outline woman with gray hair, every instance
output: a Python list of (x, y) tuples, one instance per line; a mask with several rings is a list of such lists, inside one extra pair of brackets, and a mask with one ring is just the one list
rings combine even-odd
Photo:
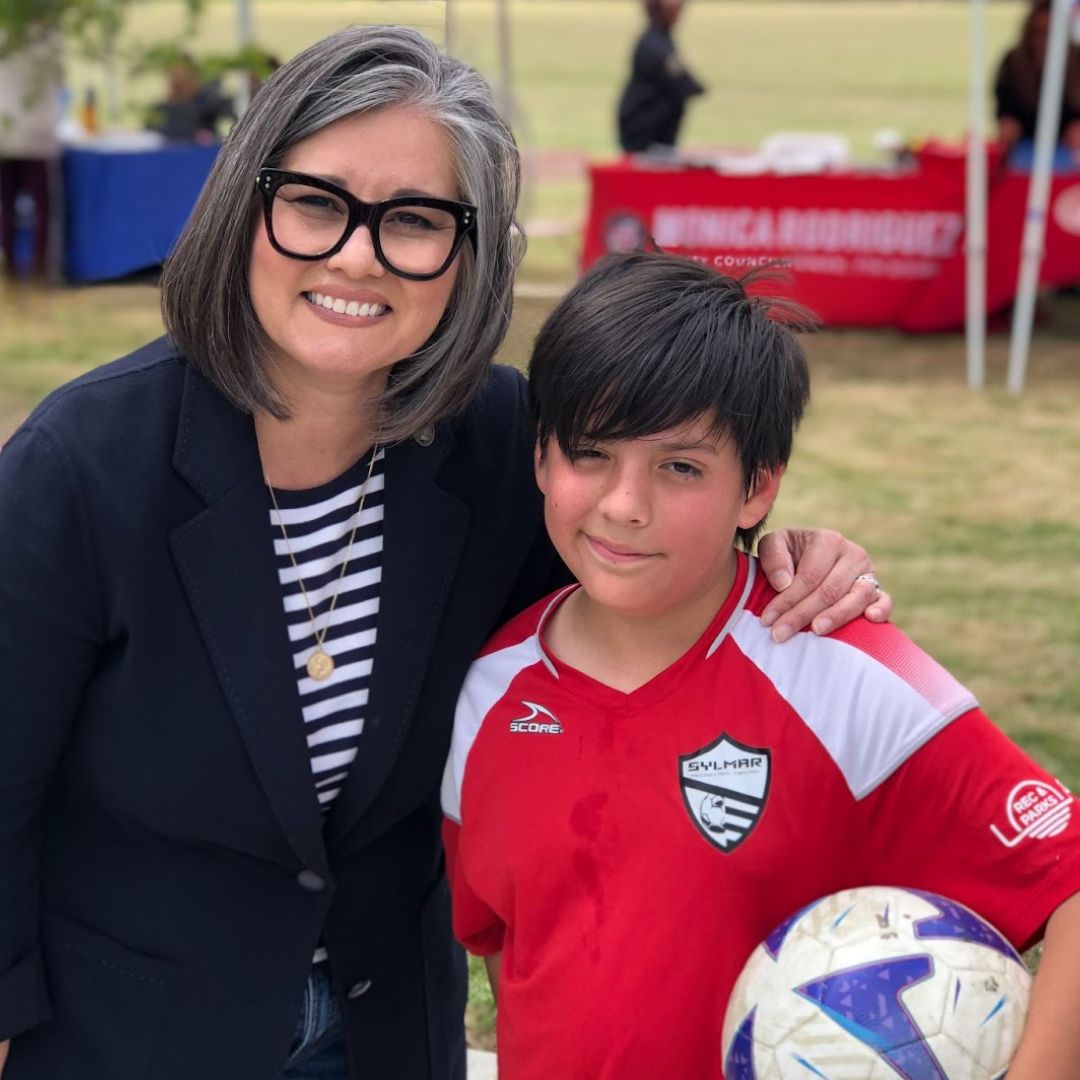
[[(0, 455), (0, 1033), (4, 1080), (343, 1080), (458, 1080), (464, 1073), (465, 959), (450, 937), (437, 796), (455, 699), (467, 666), (499, 619), (539, 597), (563, 574), (545, 538), (531, 474), (532, 441), (521, 376), (490, 363), (510, 320), (519, 170), (517, 150), (482, 78), (409, 29), (372, 27), (347, 29), (311, 47), (271, 77), (224, 147), (162, 280), (166, 337), (57, 391), (36, 410)], [(887, 615), (889, 599), (865, 581), (866, 554), (832, 534), (821, 534), (776, 614), (784, 634), (813, 614), (839, 623), (863, 610)], [(791, 555), (774, 541), (772, 572), (790, 577)], [(785, 535), (797, 556), (811, 534)]]

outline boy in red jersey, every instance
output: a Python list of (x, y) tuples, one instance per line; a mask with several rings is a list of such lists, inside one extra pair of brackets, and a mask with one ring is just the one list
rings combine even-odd
[(497, 995), (501, 1080), (705, 1080), (723, 1077), (721, 1029), (731, 986), (753, 947), (783, 919), (820, 896), (865, 883), (901, 884), (942, 894), (980, 911), (1020, 949), (1047, 937), (1026, 1031), (1009, 1080), (1074, 1080), (1080, 1073), (1080, 1030), (1073, 1005), (1080, 995), (1080, 833), (1071, 795), (987, 722), (970, 693), (893, 627), (859, 620), (825, 638), (806, 633), (779, 647), (756, 617), (773, 594), (752, 560), (733, 545), (751, 542), (773, 503), (809, 391), (805, 357), (794, 333), (738, 282), (671, 255), (641, 254), (608, 260), (582, 280), (552, 313), (537, 339), (529, 377), (538, 430), (536, 470), (551, 538), (579, 582), (522, 613), (497, 633), (469, 672), (459, 702), (442, 797), (456, 932), (468, 949), (488, 957)]

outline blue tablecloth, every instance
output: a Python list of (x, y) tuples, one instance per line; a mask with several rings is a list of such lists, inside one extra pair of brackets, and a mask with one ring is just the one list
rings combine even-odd
[[(1034, 162), (1034, 140), (1021, 140), (1013, 147), (1008, 156), (1008, 166), (1015, 171), (1030, 173)], [(1059, 144), (1055, 149), (1052, 167), (1054, 173), (1068, 173), (1078, 171), (1077, 159), (1070, 150)]]
[(168, 144), (153, 149), (125, 150), (91, 146), (67, 147), (63, 158), (66, 211), (65, 272), (71, 282), (89, 282), (116, 278), (161, 264), (173, 246), (194, 205), (218, 151), (218, 145)]

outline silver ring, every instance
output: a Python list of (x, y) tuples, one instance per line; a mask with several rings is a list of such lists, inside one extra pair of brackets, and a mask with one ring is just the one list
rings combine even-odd
[(882, 591), (881, 586), (879, 581), (873, 573), (865, 573), (857, 576), (853, 582), (853, 586), (859, 582), (864, 581), (868, 582), (879, 593)]

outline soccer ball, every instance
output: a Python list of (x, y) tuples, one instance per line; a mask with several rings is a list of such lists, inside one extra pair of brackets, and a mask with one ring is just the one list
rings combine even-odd
[(894, 887), (865, 887), (839, 892), (814, 903), (782, 923), (754, 950), (732, 991), (723, 1030), (725, 1080), (997, 1080), (1004, 1075), (1018, 1043), (1026, 1015), (1031, 978), (1019, 955), (998, 931), (966, 907), (932, 893)]

